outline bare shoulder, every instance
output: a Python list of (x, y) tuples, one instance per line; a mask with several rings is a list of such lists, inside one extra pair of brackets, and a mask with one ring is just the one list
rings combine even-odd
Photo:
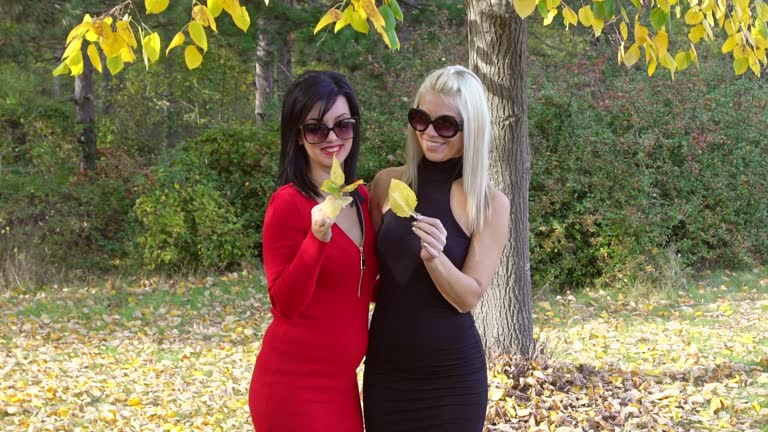
[(384, 201), (392, 178), (399, 179), (402, 177), (404, 170), (404, 166), (398, 166), (396, 167), (391, 167), (383, 169), (378, 172), (369, 186), (369, 189), (373, 200), (380, 203)]
[(507, 230), (509, 222), (510, 210), (510, 200), (503, 192), (492, 186), (489, 191), (490, 211), (486, 220), (486, 226), (488, 227), (488, 231), (498, 234)]
[(502, 192), (492, 185), (490, 189), (490, 194), (489, 198), (493, 214), (502, 214), (509, 215), (510, 201), (508, 197)]

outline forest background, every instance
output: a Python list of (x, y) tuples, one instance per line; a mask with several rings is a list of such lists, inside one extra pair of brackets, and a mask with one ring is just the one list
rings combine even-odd
[[(189, 72), (179, 51), (165, 57), (146, 71), (140, 61), (117, 75), (94, 75), (94, 99), (98, 158), (96, 171), (85, 173), (80, 169), (82, 128), (76, 123), (72, 77), (50, 75), (59, 60), (67, 32), (87, 13), (114, 5), (108, 1), (50, 1), (44, 8), (25, 0), (4, 0), (0, 28), (0, 228), (0, 289), (9, 307), (20, 294), (29, 299), (55, 295), (67, 286), (89, 286), (110, 295), (122, 287), (166, 286), (157, 280), (207, 281), (206, 276), (260, 275), (260, 225), (268, 195), (274, 190), (279, 142), (279, 102), (290, 77), (310, 68), (336, 69), (349, 76), (361, 99), (363, 146), (358, 176), (369, 181), (378, 169), (402, 163), (406, 112), (419, 83), (428, 72), (445, 64), (467, 64), (466, 12), (461, 1), (401, 3), (408, 23), (399, 28), (400, 52), (389, 52), (377, 36), (359, 34), (348, 28), (336, 34), (311, 33), (328, 5), (311, 2), (297, 4), (245, 2), (256, 22), (246, 36), (230, 24), (209, 40), (211, 48), (201, 66)], [(629, 69), (616, 62), (616, 42), (608, 32), (596, 39), (582, 28), (548, 29), (529, 19), (528, 112), (533, 161), (530, 195), (531, 270), (534, 295), (544, 305), (559, 303), (564, 311), (575, 293), (592, 298), (604, 288), (619, 296), (592, 300), (610, 305), (624, 296), (639, 298), (651, 290), (676, 296), (706, 274), (747, 270), (762, 275), (753, 286), (763, 287), (768, 248), (768, 143), (763, 132), (768, 129), (767, 79), (747, 74), (734, 78), (730, 60), (713, 44), (699, 47), (700, 66), (675, 75), (675, 81), (659, 74), (650, 79), (640, 65)], [(254, 114), (254, 73), (259, 33), (271, 33), (270, 65), (274, 87), (259, 118)], [(168, 42), (190, 10), (176, 2), (155, 27)], [(45, 324), (53, 312), (14, 311), (35, 316)]]

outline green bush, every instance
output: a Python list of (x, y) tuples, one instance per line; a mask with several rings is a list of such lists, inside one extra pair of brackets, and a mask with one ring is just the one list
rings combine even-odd
[(543, 75), (535, 72), (541, 65), (533, 61), (529, 121), (534, 158), (530, 195), (532, 272), (538, 289), (573, 290), (596, 282), (627, 283), (636, 275), (659, 270), (671, 250), (682, 265), (698, 268), (712, 266), (739, 268), (762, 262), (768, 257), (768, 204), (764, 198), (768, 192), (768, 144), (759, 132), (768, 126), (768, 103), (760, 95), (765, 93), (765, 83), (752, 77), (733, 78), (731, 69), (702, 53), (704, 64), (698, 77), (695, 70), (678, 75), (674, 82), (664, 77), (648, 78), (642, 70), (627, 70), (613, 63), (615, 46), (594, 47), (590, 60), (563, 60), (562, 68)]
[(163, 164), (153, 167), (134, 209), (137, 221), (135, 247), (143, 264), (149, 268), (162, 270), (229, 269), (260, 256), (260, 230), (267, 201), (275, 186), (279, 145), (279, 137), (271, 121), (260, 127), (217, 127), (179, 147)]

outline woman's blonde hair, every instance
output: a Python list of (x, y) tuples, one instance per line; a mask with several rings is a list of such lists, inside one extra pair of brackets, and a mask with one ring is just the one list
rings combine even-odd
[[(488, 169), (491, 134), (490, 114), (483, 85), (478, 77), (472, 72), (463, 66), (448, 66), (432, 72), (421, 85), (414, 100), (413, 107), (418, 109), (421, 99), (427, 94), (441, 95), (449, 105), (460, 113), (463, 126), (463, 162), (462, 183), (467, 199), (467, 208), (470, 234), (481, 229), (490, 206), (489, 192), (490, 188)], [(408, 127), (406, 146), (406, 162), (402, 180), (411, 185), (414, 190), (418, 188), (417, 170), (423, 154), (416, 131), (412, 127)]]

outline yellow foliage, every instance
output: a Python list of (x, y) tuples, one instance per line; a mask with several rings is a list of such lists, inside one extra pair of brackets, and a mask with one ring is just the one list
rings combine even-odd
[(189, 23), (188, 31), (191, 38), (195, 44), (203, 50), (203, 52), (207, 51), (207, 38), (203, 27), (199, 22), (193, 21)]
[(198, 67), (202, 62), (202, 55), (199, 50), (195, 46), (189, 45), (185, 50), (185, 62), (188, 68), (188, 69), (192, 70)]
[(415, 194), (411, 188), (405, 183), (396, 179), (392, 179), (390, 185), (388, 193), (389, 204), (391, 209), (397, 216), (406, 217), (416, 215), (415, 210), (417, 203), (417, 199)]
[(536, 7), (536, 0), (513, 0), (514, 9), (518, 14), (523, 19), (527, 17), (532, 14)]

